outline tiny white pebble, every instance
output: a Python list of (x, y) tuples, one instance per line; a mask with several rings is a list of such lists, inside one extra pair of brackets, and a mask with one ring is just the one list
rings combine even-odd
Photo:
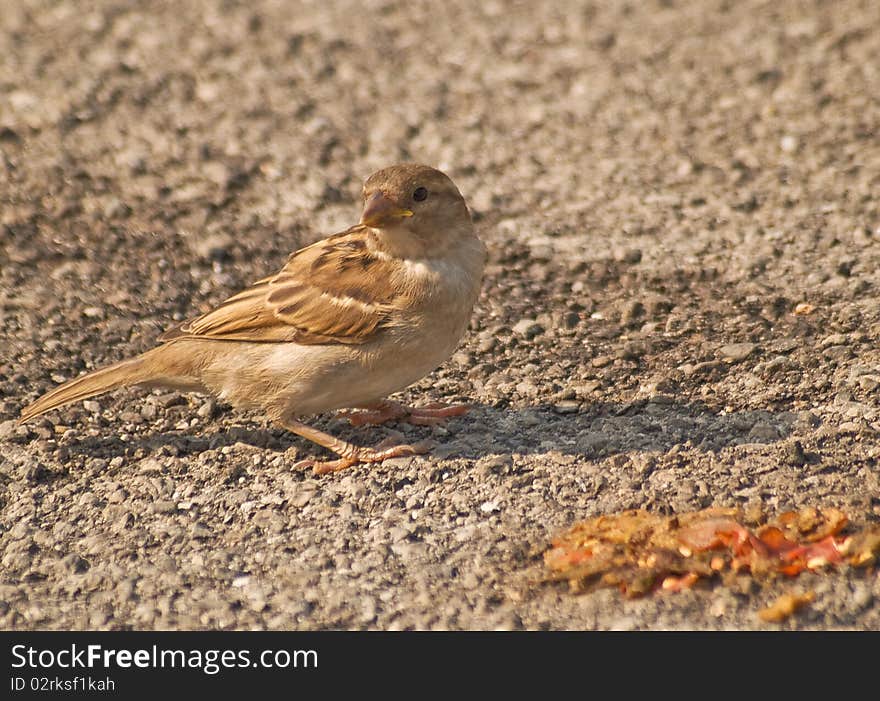
[(791, 153), (798, 149), (798, 139), (791, 135), (786, 135), (781, 138), (780, 142), (780, 146), (781, 150), (787, 153)]

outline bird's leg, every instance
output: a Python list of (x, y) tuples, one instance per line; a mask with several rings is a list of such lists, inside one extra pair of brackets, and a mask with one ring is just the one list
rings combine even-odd
[(441, 403), (433, 403), (421, 408), (409, 407), (398, 402), (385, 400), (380, 402), (363, 407), (357, 410), (342, 410), (336, 414), (342, 418), (348, 419), (353, 426), (359, 426), (367, 424), (379, 424), (394, 420), (401, 420), (415, 425), (432, 426), (443, 422), (448, 418), (465, 414), (471, 409), (466, 405), (445, 405)]
[(389, 458), (426, 453), (432, 445), (430, 441), (422, 441), (412, 445), (408, 444), (387, 445), (387, 440), (374, 447), (360, 447), (337, 438), (331, 435), (293, 419), (288, 418), (280, 422), (285, 428), (340, 455), (340, 459), (324, 462), (308, 459), (297, 462), (294, 468), (313, 467), (315, 474), (324, 474), (341, 470), (358, 463), (380, 462)]

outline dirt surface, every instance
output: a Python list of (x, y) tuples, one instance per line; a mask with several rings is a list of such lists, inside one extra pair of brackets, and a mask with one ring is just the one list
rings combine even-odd
[[(873, 571), (845, 569), (760, 588), (749, 580), (627, 602), (610, 590), (575, 597), (561, 584), (541, 584), (542, 554), (554, 534), (583, 518), (639, 507), (663, 513), (761, 503), (768, 511), (833, 504), (867, 524), (880, 518), (880, 311), (876, 300), (880, 277), (880, 5), (873, 0), (530, 3), (526, 2), (93, 2), (17, 0), (0, 15), (0, 505), (0, 626), (7, 629), (636, 628), (772, 628), (756, 612), (790, 589), (815, 591), (815, 601), (780, 626), (805, 629), (880, 628), (880, 582)], [(468, 199), (491, 257), (469, 334), (452, 360), (403, 395), (414, 402), (473, 401), (475, 410), (439, 429), (393, 426), (411, 441), (432, 435), (441, 445), (429, 456), (392, 460), (320, 478), (290, 466), (319, 449), (301, 439), (200, 396), (126, 390), (63, 409), (23, 428), (12, 421), (24, 404), (68, 377), (150, 347), (160, 332), (280, 267), (289, 251), (356, 222), (360, 184), (371, 171), (400, 160), (420, 160), (446, 169)], [(326, 415), (315, 424), (363, 444), (383, 439), (389, 428), (357, 429)]]

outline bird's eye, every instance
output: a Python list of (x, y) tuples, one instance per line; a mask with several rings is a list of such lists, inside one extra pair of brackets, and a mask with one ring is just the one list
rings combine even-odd
[(414, 200), (420, 202), (426, 200), (428, 196), (428, 192), (426, 188), (422, 187), (417, 187), (414, 192), (412, 196)]

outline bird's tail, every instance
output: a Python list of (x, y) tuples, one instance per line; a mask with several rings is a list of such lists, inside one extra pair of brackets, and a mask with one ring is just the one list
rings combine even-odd
[(78, 400), (82, 400), (101, 394), (119, 387), (133, 385), (151, 379), (145, 367), (144, 356), (141, 355), (95, 371), (67, 382), (50, 391), (22, 410), (18, 423), (24, 423), (51, 410)]

